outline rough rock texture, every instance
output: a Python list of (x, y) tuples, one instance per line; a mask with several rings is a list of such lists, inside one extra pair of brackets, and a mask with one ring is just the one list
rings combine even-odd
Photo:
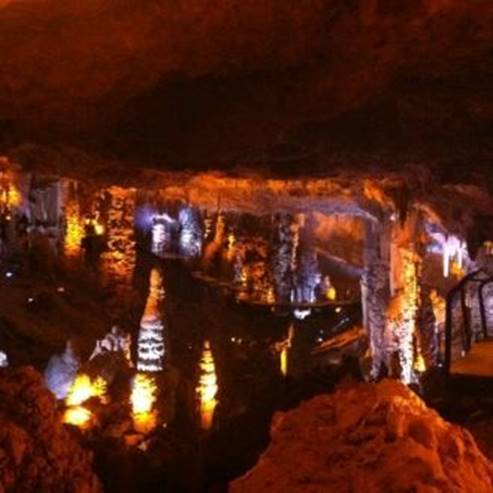
[[(315, 153), (336, 142), (351, 148), (375, 145), (393, 146), (402, 136), (419, 151), (424, 143), (431, 147), (441, 140), (452, 153), (466, 141), (488, 144), (487, 133), (493, 120), (493, 107), (490, 90), (493, 67), (491, 52), (493, 9), (490, 1), (460, 0), (303, 0), (234, 0), (214, 2), (150, 0), (131, 2), (123, 0), (0, 0), (0, 53), (4, 54), (0, 69), (0, 131), (52, 137), (54, 128), (62, 135), (99, 137), (98, 129), (119, 142), (123, 153), (141, 150), (151, 158), (159, 156), (171, 161), (192, 164), (207, 159), (208, 163), (261, 160), (267, 148), (279, 159), (295, 159)], [(450, 136), (462, 135), (450, 145)]]
[(291, 492), (307, 492), (344, 493), (355, 492), (376, 493), (393, 492), (462, 493), (466, 492), (485, 493), (493, 491), (493, 466), (482, 454), (468, 431), (446, 422), (435, 412), (429, 409), (416, 395), (397, 381), (385, 380), (377, 384), (363, 384), (340, 390), (331, 395), (319, 396), (284, 414), (277, 414), (274, 418), (271, 432), (272, 442), (255, 467), (243, 477), (230, 484), (230, 493)]
[(62, 426), (53, 397), (44, 387), (41, 375), (28, 366), (15, 371), (1, 370), (0, 375), (0, 492), (27, 493), (31, 492), (54, 493), (70, 492), (75, 493), (101, 493), (99, 483), (91, 469), (91, 456), (77, 445)]
[(70, 341), (68, 341), (64, 352), (60, 355), (53, 355), (48, 362), (44, 375), (47, 388), (55, 395), (57, 399), (64, 399), (67, 395), (80, 367), (80, 362), (76, 354)]

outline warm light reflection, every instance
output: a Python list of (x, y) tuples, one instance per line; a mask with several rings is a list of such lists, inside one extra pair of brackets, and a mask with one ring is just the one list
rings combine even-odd
[(134, 379), (130, 398), (132, 409), (132, 416), (134, 424), (134, 428), (141, 433), (150, 433), (156, 426), (157, 416), (154, 407), (156, 401), (157, 387), (153, 377), (143, 373), (138, 373)]
[(209, 341), (205, 341), (201, 360), (199, 366), (200, 372), (199, 383), (196, 390), (199, 401), (201, 425), (202, 428), (206, 430), (210, 429), (212, 425), (215, 408), (217, 404), (216, 394), (218, 390), (217, 379), (214, 360), (210, 347)]
[(103, 378), (99, 376), (92, 381), (89, 376), (85, 374), (78, 374), (69, 391), (66, 400), (67, 406), (79, 406), (88, 400), (93, 397), (103, 398), (106, 394), (107, 384)]
[(294, 337), (294, 324), (291, 324), (288, 330), (288, 334), (286, 339), (276, 344), (276, 348), (280, 355), (280, 371), (283, 376), (287, 376), (289, 368), (288, 365), (289, 352), (292, 346), (292, 341)]
[(325, 293), (325, 295), (326, 299), (332, 301), (336, 300), (337, 296), (337, 292), (335, 288), (336, 287), (330, 286)]
[(422, 373), (426, 372), (426, 363), (424, 358), (422, 354), (420, 353), (419, 352), (415, 360), (413, 368), (415, 372)]
[(230, 232), (227, 237), (227, 243), (226, 256), (227, 260), (231, 262), (234, 258), (236, 242), (236, 238), (233, 232)]
[(66, 409), (63, 416), (63, 422), (71, 425), (76, 426), (82, 429), (86, 429), (90, 427), (93, 421), (94, 416), (89, 410), (81, 406), (77, 406)]
[(84, 235), (84, 228), (80, 212), (80, 208), (78, 202), (75, 200), (68, 200), (65, 207), (65, 214), (66, 228), (64, 242), (64, 248), (65, 254), (69, 257), (76, 257), (80, 254), (82, 242)]
[[(11, 215), (12, 209), (19, 206), (22, 201), (22, 197), (14, 182), (14, 176), (12, 172), (9, 168), (9, 162), (4, 158), (0, 158), (0, 183), (0, 214)], [(6, 165), (2, 166), (4, 162)]]

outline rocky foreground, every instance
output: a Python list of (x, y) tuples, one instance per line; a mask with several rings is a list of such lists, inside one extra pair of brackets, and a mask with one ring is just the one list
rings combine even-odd
[(30, 367), (17, 370), (0, 370), (0, 493), (8, 492), (25, 493), (31, 492), (54, 493), (66, 492), (77, 493), (100, 493), (101, 489), (98, 481), (91, 468), (92, 459), (91, 454), (81, 449), (72, 439), (62, 425), (51, 393), (45, 388), (41, 375)]
[(286, 413), (279, 413), (273, 419), (271, 431), (271, 444), (254, 468), (243, 477), (230, 484), (230, 493), (288, 492), (387, 493), (413, 492), (434, 493), (485, 493), (493, 491), (493, 464), (483, 456), (470, 433), (462, 428), (444, 421), (436, 412), (430, 409), (409, 389), (397, 381), (386, 380), (376, 384), (361, 384), (341, 389), (331, 395), (319, 396)]

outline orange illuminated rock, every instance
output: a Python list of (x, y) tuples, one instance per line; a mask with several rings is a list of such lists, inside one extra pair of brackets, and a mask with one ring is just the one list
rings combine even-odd
[(13, 371), (4, 371), (0, 376), (0, 491), (54, 493), (64, 491), (76, 493), (100, 493), (101, 489), (98, 481), (91, 468), (91, 455), (76, 444), (63, 426), (52, 395), (43, 385), (42, 377), (33, 369), (28, 367)]
[(234, 493), (288, 492), (333, 493), (363, 492), (372, 493), (422, 491), (437, 493), (459, 493), (466, 492), (485, 493), (493, 491), (493, 465), (483, 456), (469, 432), (445, 421), (434, 411), (428, 408), (412, 391), (397, 381), (386, 380), (377, 384), (360, 384), (340, 390), (331, 395), (319, 396), (286, 413), (279, 413), (273, 419), (270, 445), (255, 467), (243, 477), (231, 482), (229, 492)]

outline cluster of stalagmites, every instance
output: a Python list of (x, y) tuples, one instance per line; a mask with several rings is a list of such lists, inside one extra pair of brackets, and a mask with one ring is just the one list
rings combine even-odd
[(230, 493), (265, 492), (308, 492), (341, 493), (358, 492), (373, 493), (417, 491), (431, 493), (485, 493), (493, 491), (493, 465), (483, 456), (469, 432), (458, 426), (447, 423), (434, 411), (430, 409), (411, 391), (398, 381), (385, 380), (377, 384), (360, 384), (339, 390), (332, 395), (319, 396), (286, 413), (279, 413), (274, 418), (271, 431), (271, 444), (256, 466), (243, 477), (230, 484)]
[(55, 406), (54, 398), (44, 386), (42, 376), (30, 367), (16, 370), (0, 370), (0, 493), (7, 492), (27, 493), (31, 492), (56, 493), (60, 492), (87, 493), (100, 493), (101, 489), (98, 481), (91, 468), (91, 455), (79, 447), (71, 438), (63, 426)]

